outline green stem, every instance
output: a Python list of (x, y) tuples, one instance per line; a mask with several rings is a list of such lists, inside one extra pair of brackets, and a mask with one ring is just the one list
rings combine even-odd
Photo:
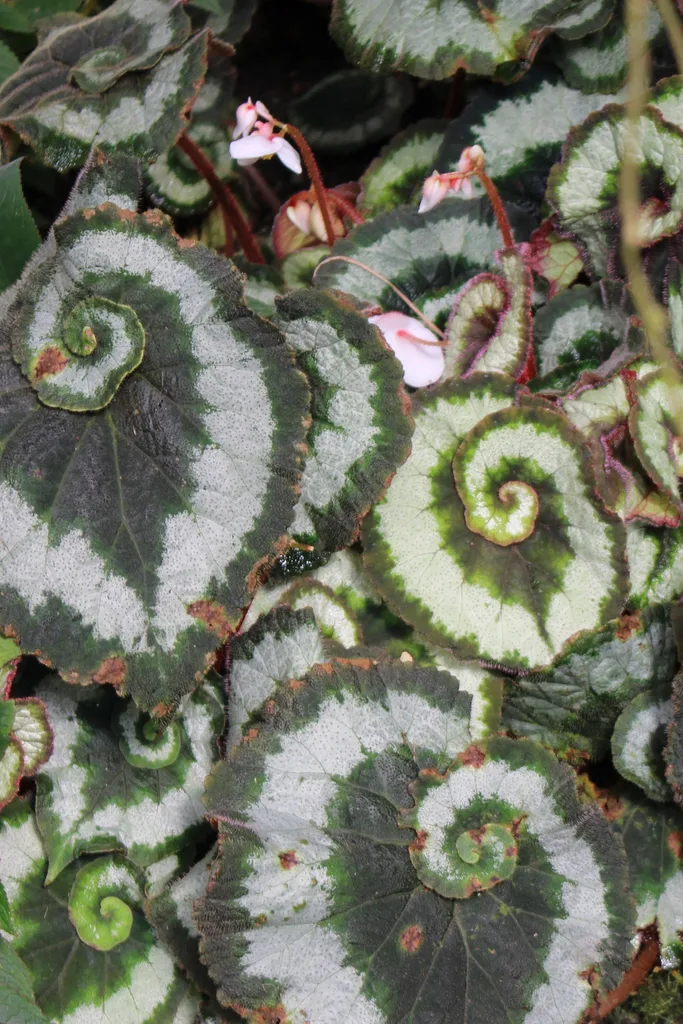
[(186, 154), (209, 185), (223, 214), (227, 240), (229, 241), (233, 228), (248, 260), (253, 263), (266, 263), (255, 236), (243, 215), (232, 192), (218, 176), (208, 157), (187, 134), (182, 134), (178, 140), (178, 145)]

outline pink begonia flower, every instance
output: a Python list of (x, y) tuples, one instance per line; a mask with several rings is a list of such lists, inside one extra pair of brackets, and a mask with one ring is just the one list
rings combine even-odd
[(310, 225), (312, 209), (312, 205), (305, 200), (300, 199), (285, 208), (287, 217), (290, 221), (302, 234), (307, 235), (311, 233), (311, 225)]
[(436, 170), (423, 182), (422, 197), (418, 212), (426, 212), (432, 209), (448, 195), (457, 194), (460, 190), (469, 200), (473, 195), (471, 176), (479, 169), (484, 169), (484, 152), (478, 144), (464, 149), (459, 159), (456, 171), (439, 174)]
[(252, 133), (230, 143), (230, 155), (242, 166), (248, 166), (255, 163), (260, 159), (277, 156), (284, 165), (296, 174), (300, 174), (302, 169), (300, 156), (296, 150), (283, 136), (274, 134), (274, 122), (264, 122), (256, 121)]
[(233, 132), (233, 139), (250, 134), (256, 123), (259, 116), (267, 122), (272, 121), (272, 117), (264, 104), (258, 101), (254, 104), (250, 96), (247, 101), (238, 106), (236, 112), (236, 126)]
[(403, 366), (405, 383), (413, 387), (421, 387), (434, 383), (439, 380), (443, 372), (445, 364), (443, 349), (435, 344), (429, 345), (420, 344), (420, 340), (436, 343), (439, 339), (418, 319), (399, 312), (388, 312), (368, 318), (369, 322), (377, 326), (388, 344)]

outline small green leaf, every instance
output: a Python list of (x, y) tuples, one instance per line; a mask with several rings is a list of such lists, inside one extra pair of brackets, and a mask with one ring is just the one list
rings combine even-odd
[(362, 70), (343, 70), (324, 78), (291, 105), (290, 120), (303, 132), (309, 145), (316, 151), (336, 153), (348, 153), (369, 145), (396, 132), (403, 114), (413, 100), (413, 90), (409, 79), (404, 76), (381, 76)]
[[(0, 936), (0, 977), (2, 981), (0, 988), (0, 1020), (13, 1024), (48, 1024), (48, 1020), (36, 1004), (33, 992), (33, 985), (28, 969), (16, 953), (9, 942)], [(4, 931), (8, 931), (4, 924), (0, 924)]]
[(0, 83), (2, 82), (17, 70), (20, 62), (12, 50), (0, 39)]
[(31, 213), (24, 197), (21, 184), (20, 169), (21, 160), (16, 160), (0, 168), (0, 292), (7, 288), (19, 278), (27, 262), (40, 243), (40, 238)]
[(394, 137), (369, 166), (360, 179), (362, 190), (357, 203), (358, 207), (367, 218), (408, 203), (416, 190), (436, 166), (437, 157), (448, 121), (426, 119), (417, 122)]

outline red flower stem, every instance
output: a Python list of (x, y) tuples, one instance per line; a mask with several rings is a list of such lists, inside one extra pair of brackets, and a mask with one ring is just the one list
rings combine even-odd
[(619, 1006), (646, 981), (650, 973), (657, 963), (660, 951), (660, 946), (656, 935), (650, 934), (645, 939), (629, 970), (617, 987), (610, 992), (591, 1009), (584, 1017), (582, 1024), (591, 1024), (602, 1021), (615, 1009)]
[(514, 246), (514, 241), (510, 224), (501, 197), (492, 181), (483, 169), (476, 169), (476, 173), (485, 189), (494, 211), (503, 239), (504, 244), (506, 248), (510, 248)]
[(233, 228), (248, 260), (253, 263), (265, 263), (264, 257), (250, 227), (241, 212), (233, 194), (227, 186), (221, 181), (207, 156), (186, 134), (182, 134), (178, 140), (178, 145), (186, 154), (209, 185), (222, 211), (226, 232), (226, 238), (230, 238)]
[(331, 190), (326, 190), (327, 197), (334, 207), (355, 224), (361, 224), (365, 222), (365, 219), (359, 210), (349, 201)]
[(332, 247), (336, 239), (331, 216), (327, 199), (328, 193), (324, 186), (314, 155), (303, 134), (293, 125), (287, 124), (282, 127), (292, 136), (300, 151), (304, 161), (310, 181), (315, 191), (322, 215), (329, 246)]

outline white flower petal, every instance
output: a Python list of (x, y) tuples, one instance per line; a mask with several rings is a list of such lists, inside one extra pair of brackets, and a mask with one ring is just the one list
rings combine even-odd
[(286, 208), (286, 214), (291, 223), (304, 235), (308, 235), (310, 231), (311, 211), (311, 205), (304, 200), (299, 200)]
[(284, 138), (279, 137), (272, 140), (280, 144), (275, 152), (281, 161), (285, 166), (296, 174), (300, 174), (302, 171), (301, 159), (296, 149)]
[(271, 139), (259, 134), (253, 134), (230, 143), (230, 155), (241, 163), (245, 159), (253, 162), (260, 158), (276, 154), (279, 148), (277, 144), (281, 141), (276, 137)]
[(406, 332), (411, 336), (434, 342), (439, 340), (419, 319), (397, 312), (389, 312), (368, 318), (370, 322), (378, 327), (387, 343), (403, 365), (405, 383), (413, 387), (422, 387), (434, 383), (440, 379), (444, 369), (444, 353), (442, 348), (429, 345), (422, 345), (403, 336), (399, 332)]

